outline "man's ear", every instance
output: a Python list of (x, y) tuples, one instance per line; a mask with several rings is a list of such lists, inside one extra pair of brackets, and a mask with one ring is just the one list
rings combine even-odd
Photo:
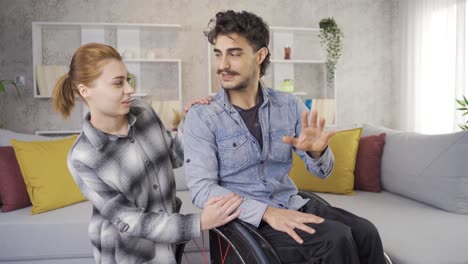
[(87, 87), (83, 84), (79, 84), (78, 86), (78, 90), (81, 96), (81, 97), (86, 98), (87, 98), (89, 90), (88, 87)]
[(258, 54), (257, 57), (257, 62), (259, 65), (263, 63), (263, 62), (267, 56), (269, 52), (268, 48), (267, 47), (263, 47), (259, 49), (257, 53)]

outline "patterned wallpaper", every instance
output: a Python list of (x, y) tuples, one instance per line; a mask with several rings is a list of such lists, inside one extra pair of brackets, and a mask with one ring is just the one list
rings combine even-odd
[[(58, 114), (53, 112), (50, 99), (33, 98), (32, 38), (31, 23), (37, 21), (148, 23), (181, 24), (182, 26), (175, 53), (182, 59), (182, 85), (184, 103), (191, 98), (206, 95), (208, 90), (208, 73), (207, 42), (203, 32), (209, 20), (217, 11), (230, 9), (251, 11), (261, 16), (272, 26), (304, 27), (317, 27), (321, 18), (334, 16), (344, 33), (344, 51), (337, 68), (336, 81), (337, 113), (338, 127), (344, 127), (365, 122), (393, 127), (396, 123), (397, 107), (394, 67), (398, 41), (395, 31), (395, 22), (398, 10), (398, 2), (387, 0), (249, 0), (236, 1), (218, 0), (164, 0), (117, 1), (113, 0), (90, 1), (56, 0), (0, 0), (0, 79), (12, 79), (18, 74), (26, 76), (26, 85), (22, 88), (22, 96), (18, 99), (12, 89), (5, 95), (0, 95), (0, 122), (6, 128), (21, 132), (31, 133), (37, 130), (68, 129), (80, 129), (81, 110), (79, 106), (74, 112), (70, 120), (63, 120)], [(49, 58), (53, 58), (55, 42), (45, 50)], [(175, 70), (168, 67), (168, 75)]]

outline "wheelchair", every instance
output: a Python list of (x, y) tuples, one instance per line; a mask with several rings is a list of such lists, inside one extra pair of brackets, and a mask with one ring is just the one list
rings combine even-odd
[[(210, 230), (209, 234), (210, 252), (211, 263), (216, 264), (234, 263), (235, 264), (281, 264), (280, 259), (274, 249), (264, 237), (258, 232), (257, 228), (250, 224), (237, 219), (223, 226)], [(317, 200), (326, 205), (330, 205), (329, 203), (319, 196), (309, 192), (299, 191), (299, 195), (306, 198)], [(392, 264), (392, 262), (386, 253), (384, 253), (386, 262), (388, 264)]]

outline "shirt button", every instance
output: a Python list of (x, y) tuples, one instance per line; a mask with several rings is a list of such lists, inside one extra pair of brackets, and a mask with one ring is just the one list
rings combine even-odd
[(263, 164), (264, 163), (263, 159), (261, 162), (260, 160), (260, 164)]
[(154, 190), (157, 190), (159, 186), (157, 184), (153, 184), (153, 186), (152, 186)]
[(270, 194), (269, 197), (269, 199), (273, 199), (273, 195)]
[(190, 159), (186, 159), (186, 163), (190, 163), (191, 160)]
[(150, 166), (151, 162), (149, 161), (145, 161), (145, 165), (148, 166)]
[(237, 147), (237, 144), (235, 143), (234, 142), (232, 146), (234, 147)]

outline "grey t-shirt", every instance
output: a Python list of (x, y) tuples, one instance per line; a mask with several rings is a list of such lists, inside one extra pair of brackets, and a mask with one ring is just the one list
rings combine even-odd
[(263, 96), (260, 95), (260, 99), (258, 103), (253, 107), (249, 109), (243, 109), (237, 106), (233, 105), (238, 112), (241, 116), (250, 133), (255, 137), (260, 146), (260, 149), (264, 148), (263, 147), (262, 133), (261, 126), (259, 120), (258, 111), (263, 102)]

